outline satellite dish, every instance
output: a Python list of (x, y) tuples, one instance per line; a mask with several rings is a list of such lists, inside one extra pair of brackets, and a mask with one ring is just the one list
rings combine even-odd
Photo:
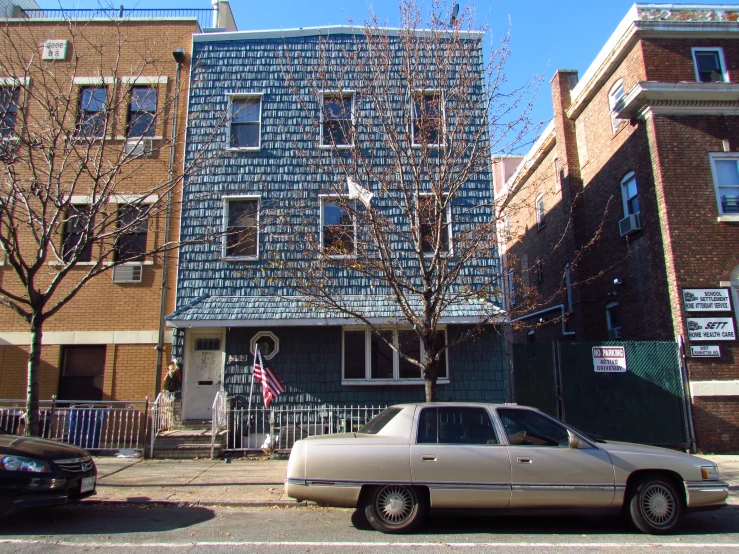
[(455, 3), (452, 9), (450, 20), (449, 24), (453, 26), (454, 25), (456, 24), (459, 11), (459, 4)]

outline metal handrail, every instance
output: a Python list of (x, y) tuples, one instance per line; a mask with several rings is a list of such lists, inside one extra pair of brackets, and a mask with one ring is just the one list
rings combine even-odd
[(170, 18), (193, 18), (197, 20), (201, 28), (211, 27), (213, 14), (213, 9), (198, 9), (192, 8), (170, 9), (127, 9), (122, 6), (118, 8), (82, 9), (23, 9), (21, 18), (28, 19), (62, 19), (69, 20), (80, 19), (84, 20), (93, 19), (134, 19), (149, 18), (153, 19)]
[(228, 394), (224, 391), (217, 391), (212, 406), (211, 435), (211, 459), (214, 459), (215, 445), (215, 440), (217, 435), (220, 430), (227, 429), (227, 404)]
[(157, 396), (151, 407), (151, 420), (150, 449), (150, 455), (152, 455), (154, 450), (154, 443), (156, 435), (161, 431), (172, 427), (174, 423), (174, 394), (167, 391), (162, 391)]

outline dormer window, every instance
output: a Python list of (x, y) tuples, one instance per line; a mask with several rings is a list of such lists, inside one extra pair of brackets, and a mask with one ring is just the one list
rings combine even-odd
[(715, 47), (709, 48), (692, 48), (696, 77), (699, 82), (707, 83), (722, 82), (728, 82), (728, 77), (722, 48)]

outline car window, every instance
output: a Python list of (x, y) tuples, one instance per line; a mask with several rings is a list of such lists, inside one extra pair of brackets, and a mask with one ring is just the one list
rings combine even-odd
[(381, 413), (374, 417), (357, 431), (360, 433), (367, 434), (378, 434), (396, 415), (403, 410), (400, 408), (387, 408), (381, 412)]
[(499, 444), (490, 416), (484, 408), (463, 407), (457, 408), (441, 407), (439, 408), (424, 408), (419, 417), (419, 424), (417, 438), (417, 443), (422, 444)]
[(565, 427), (534, 411), (522, 409), (497, 409), (511, 445), (569, 447), (569, 435)]

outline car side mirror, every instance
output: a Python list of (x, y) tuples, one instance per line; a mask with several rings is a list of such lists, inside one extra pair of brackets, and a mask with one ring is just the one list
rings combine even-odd
[(569, 442), (569, 448), (576, 449), (581, 449), (586, 447), (584, 443), (581, 438), (574, 434), (572, 431), (568, 430)]

